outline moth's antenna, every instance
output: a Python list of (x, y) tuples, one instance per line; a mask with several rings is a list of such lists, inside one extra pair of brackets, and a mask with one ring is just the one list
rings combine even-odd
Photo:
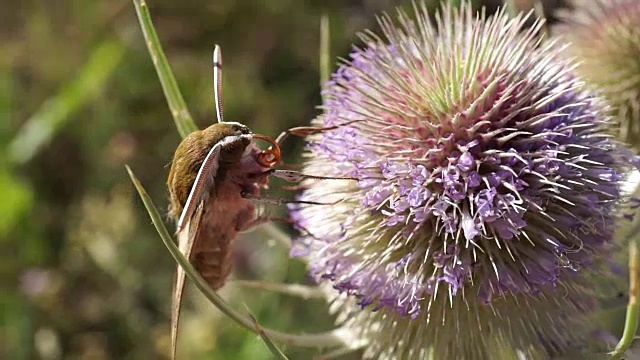
[(219, 45), (215, 45), (213, 56), (213, 77), (214, 95), (214, 99), (216, 107), (216, 112), (218, 124), (223, 122), (223, 111), (221, 94), (222, 84), (222, 64), (221, 49)]

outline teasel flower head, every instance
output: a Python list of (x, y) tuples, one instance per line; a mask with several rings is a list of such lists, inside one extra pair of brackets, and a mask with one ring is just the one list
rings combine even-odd
[(324, 113), (313, 121), (314, 125), (338, 127), (310, 137), (304, 173), (359, 179), (309, 182), (299, 199), (333, 205), (294, 205), (290, 214), (304, 234), (294, 242), (291, 255), (307, 259), (312, 277), (325, 286), (339, 321), (355, 330), (369, 343), (365, 355), (374, 358), (491, 358), (497, 342), (531, 355), (544, 345), (545, 351), (560, 352), (582, 339), (587, 314), (595, 305), (590, 276), (605, 270), (602, 259), (609, 253), (616, 211), (623, 201), (619, 185), (626, 173), (625, 151), (602, 131), (609, 121), (599, 100), (583, 88), (582, 82), (571, 73), (573, 64), (562, 59), (555, 43), (541, 44), (537, 36), (541, 23), (525, 29), (526, 16), (508, 17), (503, 10), (492, 17), (473, 12), (468, 3), (457, 9), (445, 6), (432, 22), (424, 6), (415, 5), (415, 17), (400, 11), (396, 22), (384, 15), (380, 22), (385, 37), (369, 32), (361, 35), (366, 47), (355, 49), (325, 87)]
[(589, 87), (602, 93), (611, 107), (611, 112), (616, 123), (615, 127), (622, 140), (629, 142), (638, 148), (640, 144), (640, 2), (636, 0), (593, 0), (585, 1), (575, 0), (570, 2), (573, 11), (564, 10), (557, 13), (561, 23), (553, 28), (554, 34), (569, 44), (565, 52), (566, 56), (580, 59), (576, 72), (583, 77)]

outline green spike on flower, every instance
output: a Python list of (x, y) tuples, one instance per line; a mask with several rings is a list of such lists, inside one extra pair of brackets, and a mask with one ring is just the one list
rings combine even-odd
[(553, 28), (553, 34), (569, 44), (564, 54), (580, 60), (576, 72), (583, 77), (589, 87), (602, 93), (611, 107), (611, 113), (618, 124), (617, 129), (621, 139), (630, 143), (636, 148), (640, 148), (640, 1), (634, 0), (572, 0), (573, 11), (564, 10), (557, 13), (561, 23)]
[(340, 321), (369, 342), (364, 356), (379, 359), (493, 359), (498, 350), (495, 345), (530, 358), (563, 352), (586, 338), (591, 328), (587, 317), (596, 306), (591, 275), (605, 272), (617, 213), (624, 200), (619, 187), (628, 169), (627, 153), (604, 132), (609, 120), (599, 98), (595, 97), (571, 71), (574, 64), (558, 55), (562, 49), (553, 42), (542, 44), (538, 34), (541, 22), (527, 29), (524, 15), (511, 18), (501, 11), (492, 17), (474, 13), (468, 3), (457, 9), (446, 7), (431, 21), (425, 6), (416, 5), (415, 17), (399, 12), (399, 26), (386, 16), (381, 18), (384, 39), (369, 31), (362, 36), (366, 48), (353, 50), (350, 60), (338, 69), (324, 90), (324, 114), (313, 121), (313, 125), (340, 127), (310, 137), (305, 172), (360, 179), (357, 184), (351, 181), (310, 182), (299, 198), (309, 202), (336, 202), (332, 207), (297, 204), (291, 206), (292, 219), (307, 234), (294, 241), (291, 254), (308, 260), (312, 276), (325, 288)]

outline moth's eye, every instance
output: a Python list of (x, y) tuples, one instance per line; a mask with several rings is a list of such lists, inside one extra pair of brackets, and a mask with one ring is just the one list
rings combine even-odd
[(231, 126), (231, 131), (238, 134), (250, 134), (251, 132), (249, 128), (243, 125), (239, 124), (236, 124)]

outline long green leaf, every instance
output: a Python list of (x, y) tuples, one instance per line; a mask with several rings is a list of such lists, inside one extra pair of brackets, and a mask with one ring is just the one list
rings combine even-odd
[(185, 102), (179, 89), (173, 73), (164, 53), (153, 25), (147, 5), (144, 0), (133, 0), (141, 28), (150, 54), (155, 67), (176, 126), (181, 137), (184, 138), (189, 134), (198, 129), (189, 112)]

